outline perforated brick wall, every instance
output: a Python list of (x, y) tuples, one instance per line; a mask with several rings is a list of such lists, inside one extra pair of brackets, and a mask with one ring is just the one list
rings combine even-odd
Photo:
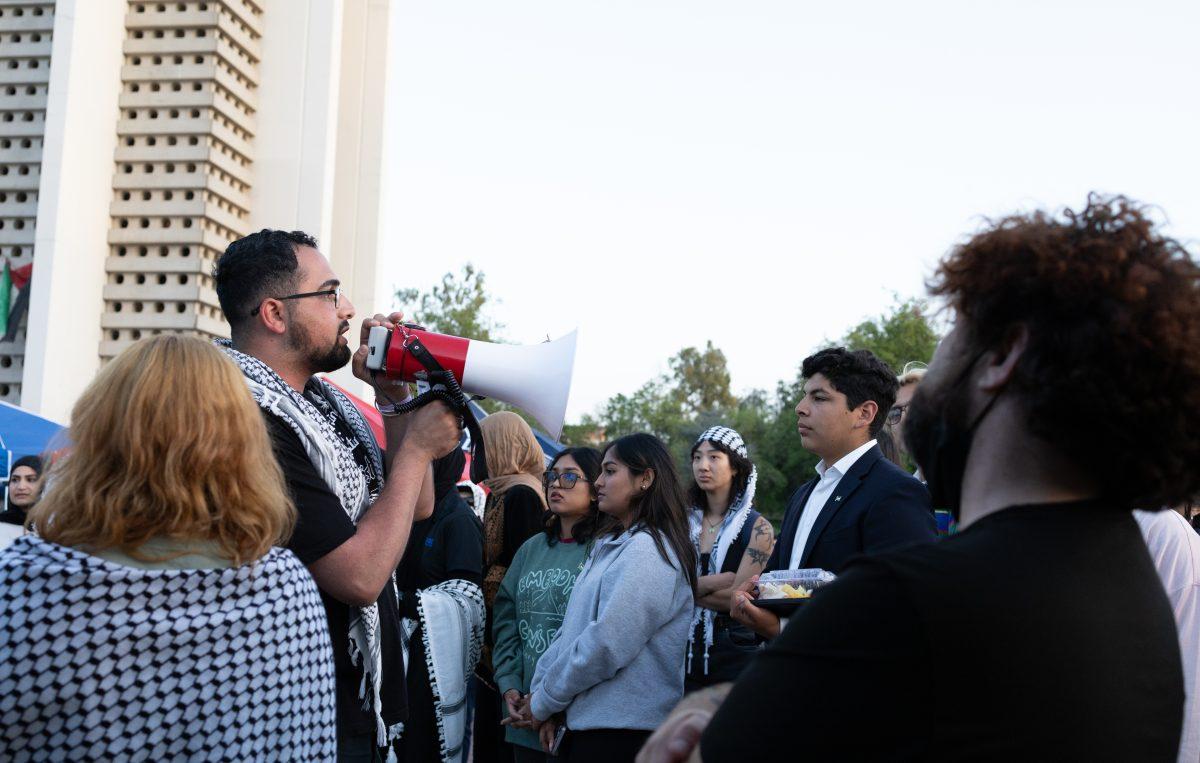
[[(32, 261), (35, 233), (55, 3), (0, 0), (0, 254), (14, 269)], [(13, 342), (0, 342), (0, 400), (20, 404), (25, 341), (25, 328), (23, 319)]]
[(262, 7), (248, 0), (190, 0), (170, 3), (130, 2), (127, 15), (113, 200), (100, 356), (110, 358), (139, 338), (168, 331), (210, 336), (228, 336), (210, 274), (214, 261), (232, 240), (246, 234), (252, 171)]

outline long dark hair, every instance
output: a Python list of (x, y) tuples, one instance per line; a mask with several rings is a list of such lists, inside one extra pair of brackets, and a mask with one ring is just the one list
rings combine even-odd
[[(572, 537), (575, 542), (582, 544), (591, 540), (597, 534), (601, 516), (599, 511), (595, 492), (594, 483), (600, 473), (602, 454), (592, 447), (572, 447), (564, 450), (557, 454), (550, 463), (549, 468), (553, 469), (560, 459), (568, 456), (574, 459), (580, 468), (587, 482), (578, 485), (588, 491), (590, 500), (588, 514), (575, 523), (572, 529)], [(562, 519), (548, 510), (545, 525), (545, 531), (550, 545), (555, 545), (561, 537)], [(549, 502), (549, 486), (544, 488), (548, 506)]]
[[(691, 449), (690, 456), (694, 458), (697, 449), (706, 442), (717, 450), (726, 454), (734, 473), (727, 509), (735, 504), (746, 491), (753, 468), (751, 461), (737, 453), (727, 444), (712, 440), (703, 440), (697, 442)], [(692, 481), (687, 493), (688, 507), (697, 507), (704, 511), (708, 509), (707, 495), (695, 481), (693, 472)]]
[[(696, 585), (696, 560), (694, 547), (690, 539), (689, 526), (685, 511), (685, 497), (674, 462), (664, 444), (657, 438), (649, 434), (637, 433), (618, 438), (605, 448), (605, 452), (613, 451), (617, 459), (637, 475), (652, 469), (656, 477), (647, 490), (632, 500), (631, 530), (640, 524), (641, 528), (649, 531), (662, 557), (670, 564), (670, 559), (663, 542), (664, 537), (675, 554), (694, 592)], [(619, 524), (612, 532), (617, 533), (620, 529)]]

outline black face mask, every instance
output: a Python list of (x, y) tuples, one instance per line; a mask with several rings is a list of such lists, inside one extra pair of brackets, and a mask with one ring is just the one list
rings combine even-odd
[(998, 399), (998, 395), (994, 396), (971, 422), (967, 423), (969, 394), (963, 382), (982, 356), (980, 351), (941, 395), (941, 399), (932, 399), (941, 390), (932, 390), (926, 385), (919, 386), (909, 406), (905, 420), (903, 435), (910, 453), (920, 468), (931, 495), (933, 509), (947, 509), (957, 522), (960, 518), (963, 481), (967, 462), (975, 431)]

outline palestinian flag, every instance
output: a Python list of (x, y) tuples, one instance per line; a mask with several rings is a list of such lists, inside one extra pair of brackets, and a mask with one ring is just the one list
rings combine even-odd
[[(6, 259), (3, 272), (0, 276), (0, 334), (0, 341), (9, 342), (14, 340), (21, 321), (28, 309), (31, 283), (32, 262), (13, 270)], [(10, 305), (11, 291), (15, 287), (18, 291), (15, 302)]]

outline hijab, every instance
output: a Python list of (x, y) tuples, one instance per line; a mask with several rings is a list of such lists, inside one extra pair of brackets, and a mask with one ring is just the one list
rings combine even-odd
[(489, 478), (482, 483), (497, 497), (515, 485), (526, 485), (544, 500), (541, 477), (545, 469), (545, 457), (529, 425), (518, 415), (509, 411), (502, 411), (486, 416), (480, 424), (485, 446)]
[[(42, 458), (37, 455), (27, 455), (21, 457), (14, 461), (9, 471), (9, 480), (14, 471), (20, 467), (26, 467), (32, 469), (36, 474), (38, 479), (43, 478), (44, 463)], [(40, 494), (35, 500), (35, 503), (27, 507), (22, 508), (14, 506), (6, 497), (5, 509), (9, 512), (15, 512), (23, 517), (27, 515), (28, 510), (32, 508), (40, 498)], [(43, 493), (46, 485), (42, 485)]]

